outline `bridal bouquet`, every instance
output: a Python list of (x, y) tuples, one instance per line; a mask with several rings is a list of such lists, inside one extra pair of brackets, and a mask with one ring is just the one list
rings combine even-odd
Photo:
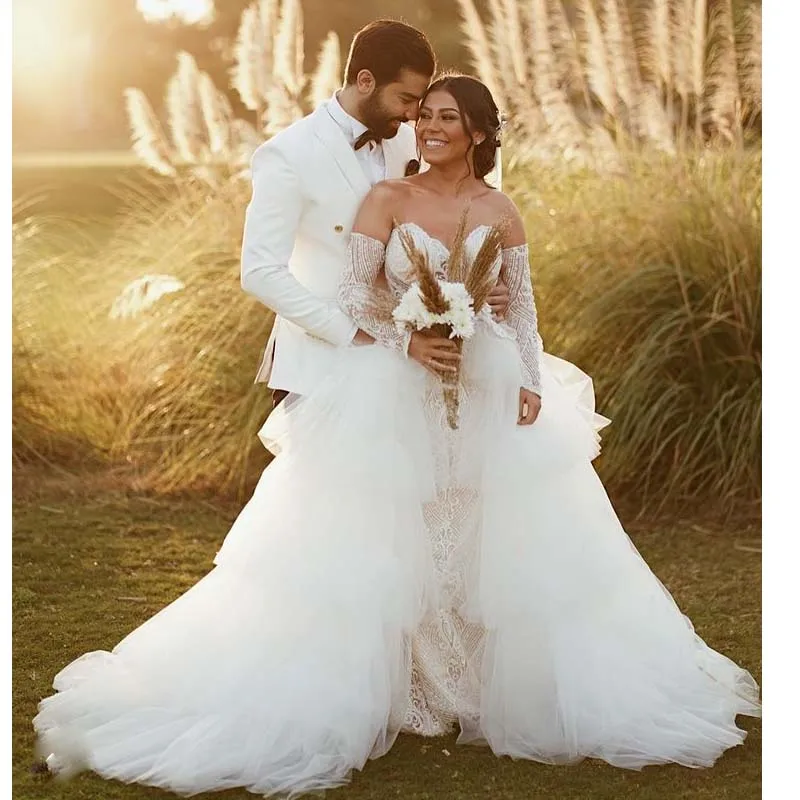
[[(501, 247), (505, 227), (501, 223), (490, 229), (474, 259), (468, 265), (465, 250), (467, 212), (462, 215), (445, 267), (445, 279), (437, 278), (437, 270), (430, 263), (427, 253), (419, 249), (409, 231), (398, 225), (399, 236), (417, 279), (408, 289), (392, 312), (392, 316), (399, 330), (429, 330), (436, 336), (453, 339), (461, 353), (464, 341), (474, 334), (476, 316), (481, 312), (496, 281), (493, 269)], [(456, 372), (440, 372), (448, 423), (451, 429), (458, 429), (460, 365)]]

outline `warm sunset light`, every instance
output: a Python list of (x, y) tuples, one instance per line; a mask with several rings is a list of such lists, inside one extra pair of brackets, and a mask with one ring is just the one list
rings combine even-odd
[(165, 21), (173, 17), (186, 25), (207, 24), (213, 20), (214, 14), (214, 5), (213, 0), (137, 0), (136, 7), (148, 22), (156, 22)]
[[(763, 331), (762, 0), (0, 0), (14, 6), (9, 291), (10, 430), (13, 668), (10, 772), (19, 797), (114, 798), (121, 781), (130, 800), (209, 796), (291, 798), (335, 790), (328, 800), (351, 798), (727, 798), (761, 798)], [(768, 322), (783, 323), (791, 363), (792, 294)], [(784, 0), (780, 21), (791, 58), (793, 0)], [(784, 520), (797, 516), (791, 492), (772, 489), (784, 499)], [(790, 586), (795, 560), (784, 557), (785, 575), (767, 586)], [(794, 107), (790, 91), (773, 91), (774, 106)], [(784, 442), (794, 423), (771, 426)]]
[(41, 83), (56, 74), (76, 55), (76, 51), (87, 44), (86, 37), (77, 35), (74, 29), (74, 20), (64, 13), (64, 5), (56, 0), (31, 0), (26, 3), (16, 3), (13, 10), (12, 25), (12, 58), (15, 77), (28, 85)]

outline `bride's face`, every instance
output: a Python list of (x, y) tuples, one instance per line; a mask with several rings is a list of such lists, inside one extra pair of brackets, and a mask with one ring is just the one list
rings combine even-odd
[(427, 96), (420, 108), (416, 128), (417, 143), (424, 160), (431, 165), (443, 165), (458, 161), (463, 162), (466, 154), (470, 147), (480, 143), (484, 137), (480, 132), (470, 133), (470, 121), (463, 116), (454, 97), (446, 90), (435, 90)]

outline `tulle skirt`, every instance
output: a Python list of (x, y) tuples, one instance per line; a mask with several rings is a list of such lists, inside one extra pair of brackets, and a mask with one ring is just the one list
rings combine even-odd
[[(81, 770), (188, 794), (241, 786), (260, 794), (297, 794), (341, 785), (370, 758), (384, 754), (411, 717), (414, 696), (435, 707), (437, 659), (441, 659), (450, 713), (464, 742), (488, 744), (495, 753), (558, 764), (593, 756), (627, 769), (668, 762), (704, 768), (746, 735), (736, 724), (737, 714), (759, 715), (758, 688), (750, 674), (705, 644), (625, 535), (592, 465), (605, 419), (595, 413), (591, 380), (571, 364), (545, 355), (541, 413), (533, 427), (516, 426), (520, 370), (515, 344), (481, 327), (465, 349), (459, 429), (448, 429), (438, 382), (410, 360), (377, 346), (342, 351), (337, 371), (312, 394), (277, 410), (259, 434), (276, 456), (229, 532), (207, 577), (108, 651), (89, 652), (59, 672), (34, 721), (41, 751), (53, 771), (66, 776)], [(421, 663), (420, 637), (445, 625), (452, 634)], [(441, 532), (433, 534), (432, 519), (445, 520)], [(431, 674), (418, 686), (419, 670)]]

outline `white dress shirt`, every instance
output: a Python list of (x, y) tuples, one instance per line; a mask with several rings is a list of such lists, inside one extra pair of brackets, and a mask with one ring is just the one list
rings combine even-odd
[[(371, 186), (386, 179), (385, 157), (382, 145), (374, 142), (369, 142), (354, 153)], [(340, 104), (337, 91), (328, 106), (328, 111), (341, 129), (352, 147), (359, 136), (368, 130), (366, 126), (347, 112)]]

